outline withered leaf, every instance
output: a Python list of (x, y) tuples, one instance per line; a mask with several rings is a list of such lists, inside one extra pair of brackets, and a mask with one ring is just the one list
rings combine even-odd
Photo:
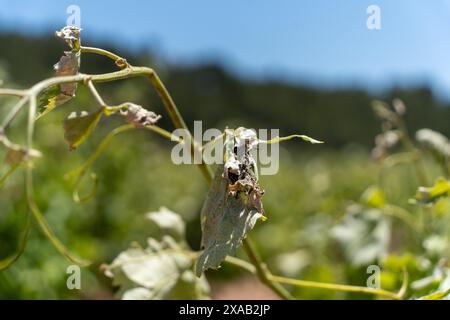
[[(66, 76), (73, 75), (77, 74), (79, 69), (80, 63), (80, 51), (70, 51), (65, 53), (60, 59), (58, 63), (54, 65), (55, 72), (57, 76)], [(61, 92), (68, 96), (74, 96), (77, 85), (76, 83), (69, 83), (65, 84), (61, 84), (60, 87)]]
[(147, 110), (141, 106), (133, 103), (126, 103), (126, 105), (120, 110), (120, 114), (125, 117), (127, 122), (133, 125), (137, 128), (142, 128), (146, 126), (153, 125), (162, 117), (151, 111)]
[(81, 29), (75, 26), (64, 26), (60, 31), (56, 31), (55, 34), (58, 37), (62, 39), (73, 49), (78, 49), (80, 44), (80, 33)]
[(196, 267), (196, 275), (201, 276), (202, 272), (210, 268), (218, 268), (227, 255), (234, 255), (237, 249), (246, 235), (254, 226), (257, 220), (262, 217), (262, 206), (258, 198), (258, 205), (250, 201), (250, 197), (243, 192), (232, 193), (229, 189), (229, 181), (222, 176), (223, 170), (221, 166), (217, 171), (206, 199), (201, 212), (202, 226), (202, 246), (204, 250), (197, 260)]
[(98, 123), (100, 119), (104, 109), (99, 108), (96, 112), (90, 113), (85, 111), (79, 112), (72, 112), (67, 118), (64, 122), (64, 136), (66, 140), (69, 144), (70, 149), (72, 150), (78, 147), (92, 132)]
[[(38, 96), (38, 113), (37, 118), (42, 116), (68, 101), (72, 99), (75, 95), (77, 83), (67, 83), (47, 88)], [(63, 76), (76, 75), (78, 72), (80, 64), (80, 51), (70, 51), (64, 53), (57, 64), (54, 65), (55, 73), (56, 76)]]
[(20, 164), (25, 161), (32, 160), (41, 157), (41, 152), (37, 150), (33, 149), (28, 150), (25, 148), (18, 145), (14, 145), (7, 149), (8, 150), (5, 157), (5, 162), (12, 167), (16, 166)]

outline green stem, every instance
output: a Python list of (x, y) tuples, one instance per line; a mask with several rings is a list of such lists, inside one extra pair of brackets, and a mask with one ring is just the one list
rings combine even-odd
[(102, 49), (98, 48), (81, 46), (80, 48), (81, 52), (89, 53), (93, 53), (105, 56), (115, 61), (116, 65), (121, 68), (125, 68), (129, 66), (129, 65), (125, 59), (109, 51)]
[(107, 107), (107, 106), (103, 99), (95, 87), (92, 81), (93, 80), (87, 79), (89, 80), (85, 81), (86, 84), (94, 98), (100, 106), (101, 107), (103, 108)]
[[(71, 76), (63, 76), (51, 78), (39, 82), (26, 91), (28, 95), (36, 96), (46, 88), (56, 85), (65, 83), (82, 82), (91, 80), (93, 82), (106, 82), (140, 76), (146, 76), (149, 80), (159, 95), (174, 125), (178, 129), (185, 129), (190, 136), (191, 154), (193, 155), (197, 152), (201, 152), (199, 147), (193, 138), (188, 128), (180, 114), (178, 109), (172, 98), (158, 76), (153, 69), (146, 67), (138, 67), (130, 66), (127, 68), (119, 71), (97, 75), (79, 74)], [(202, 161), (198, 166), (202, 174), (209, 184), (212, 179), (212, 174), (210, 171), (208, 166)], [(0, 96), (2, 93), (2, 89), (0, 89)]]
[[(193, 156), (197, 153), (201, 153), (200, 146), (198, 146), (185, 122), (172, 98), (164, 85), (157, 74), (152, 70), (148, 75), (148, 77), (153, 86), (156, 90), (160, 97), (166, 109), (175, 128), (180, 129), (184, 129), (189, 136), (189, 139), (191, 147), (191, 155)], [(201, 163), (198, 166), (202, 174), (208, 183), (209, 185), (211, 182), (213, 177), (212, 173), (209, 168), (202, 159)]]
[(348, 292), (363, 293), (376, 295), (385, 297), (391, 299), (398, 300), (402, 298), (399, 294), (388, 291), (380, 289), (358, 286), (345, 285), (329, 283), (325, 283), (310, 281), (293, 279), (284, 277), (269, 275), (269, 279), (274, 282), (287, 284), (292, 285), (299, 287), (315, 288), (320, 289), (332, 290)]
[[(33, 181), (32, 169), (32, 165), (27, 159), (26, 166), (27, 164), (26, 177), (27, 203), (30, 211), (43, 232), (57, 250), (61, 253), (71, 262), (84, 266), (88, 265), (89, 261), (82, 260), (72, 257), (68, 250), (56, 236), (40, 211), (34, 200)], [(32, 94), (30, 97), (30, 104), (28, 118), (27, 141), (27, 151), (32, 149), (33, 138), (36, 109), (36, 96)]]
[(225, 262), (245, 270), (252, 274), (256, 274), (256, 269), (254, 265), (244, 260), (232, 256), (228, 256), (225, 258)]

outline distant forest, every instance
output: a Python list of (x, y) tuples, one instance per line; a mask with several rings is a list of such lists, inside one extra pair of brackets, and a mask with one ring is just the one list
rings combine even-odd
[[(270, 81), (255, 81), (243, 80), (229, 73), (219, 65), (208, 64), (193, 67), (172, 66), (153, 60), (150, 52), (131, 52), (123, 48), (113, 48), (102, 41), (95, 43), (91, 40), (84, 43), (109, 49), (120, 54), (134, 65), (144, 65), (154, 67), (159, 73), (185, 117), (187, 122), (192, 125), (194, 120), (200, 119), (204, 120), (204, 128), (244, 125), (255, 128), (279, 128), (282, 135), (297, 133), (307, 134), (327, 142), (328, 147), (338, 148), (350, 143), (357, 143), (370, 148), (373, 144), (373, 138), (380, 129), (371, 109), (370, 104), (373, 99), (380, 99), (388, 102), (397, 97), (403, 100), (407, 107), (407, 120), (409, 128), (412, 132), (423, 127), (430, 127), (450, 136), (450, 106), (434, 97), (430, 88), (399, 89), (394, 88), (380, 96), (374, 96), (363, 90), (357, 89), (329, 90), (282, 82)], [(23, 34), (7, 33), (0, 33), (0, 68), (6, 70), (9, 77), (8, 82), (20, 87), (27, 86), (52, 75), (52, 65), (56, 63), (65, 46), (54, 37), (29, 37)], [(155, 106), (159, 104), (154, 93), (143, 81), (136, 81), (129, 89), (130, 99), (136, 100), (146, 106)], [(81, 72), (108, 72), (114, 70), (114, 65), (104, 57), (84, 56)], [(122, 82), (115, 86), (109, 86), (101, 89), (104, 94), (113, 98)], [(123, 88), (121, 94), (127, 95)]]

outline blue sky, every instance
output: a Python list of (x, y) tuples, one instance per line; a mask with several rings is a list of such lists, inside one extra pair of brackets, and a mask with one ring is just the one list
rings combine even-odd
[[(442, 0), (425, 1), (395, 0), (238, 0), (216, 1), (211, 0), (85, 1), (50, 1), (46, 0), (24, 1), (12, 1), (0, 0), (0, 29), (31, 30), (35, 33), (41, 33), (60, 28), (67, 19), (66, 9), (71, 3), (80, 6), (83, 32), (91, 41), (111, 39), (121, 45), (131, 48), (149, 47), (157, 52), (163, 58), (176, 63), (201, 63), (208, 60), (219, 61), (234, 72), (246, 77), (271, 77), (335, 87), (355, 85), (378, 89), (394, 84), (406, 85), (428, 83), (442, 96), (450, 98), (450, 1)], [(366, 26), (366, 8), (373, 3), (381, 8), (381, 30), (368, 30)]]

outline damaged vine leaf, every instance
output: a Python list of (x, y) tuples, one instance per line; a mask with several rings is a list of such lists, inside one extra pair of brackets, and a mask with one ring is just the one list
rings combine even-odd
[(141, 106), (133, 103), (124, 103), (120, 109), (120, 114), (125, 117), (126, 121), (132, 125), (137, 128), (143, 128), (147, 126), (153, 125), (162, 117), (151, 111), (147, 110)]
[(410, 202), (414, 204), (418, 203), (419, 204), (431, 204), (435, 202), (442, 197), (446, 197), (450, 196), (450, 182), (445, 179), (441, 177), (442, 178), (438, 178), (434, 185), (431, 187), (422, 187), (424, 186), (419, 187), (414, 199), (411, 199)]
[(97, 125), (103, 113), (103, 108), (99, 108), (96, 112), (89, 113), (85, 111), (77, 112), (73, 112), (68, 116), (64, 122), (64, 136), (69, 145), (70, 150), (76, 149), (81, 143), (85, 141), (95, 128)]
[(209, 285), (204, 276), (197, 278), (193, 271), (193, 267), (196, 255), (187, 245), (184, 236), (185, 225), (179, 215), (165, 208), (161, 208), (160, 211), (147, 214), (146, 218), (150, 220), (164, 231), (169, 231), (180, 238), (178, 240), (165, 234), (160, 241), (153, 238), (148, 239), (148, 245), (145, 249), (135, 244), (115, 258), (111, 264), (103, 267), (106, 276), (113, 278), (113, 285), (120, 287), (119, 294), (124, 299), (142, 300), (159, 299), (209, 299)]
[[(78, 73), (80, 65), (80, 56), (81, 54), (79, 42), (80, 41), (79, 37), (80, 31), (77, 27), (69, 26), (71, 27), (65, 27), (60, 31), (56, 32), (57, 36), (65, 40), (71, 48), (71, 51), (66, 51), (57, 64), (54, 65), (55, 73), (56, 76), (64, 76), (75, 75)], [(72, 99), (75, 95), (77, 87), (77, 83), (67, 83), (50, 87), (43, 91), (38, 98), (38, 111), (37, 118), (41, 117), (55, 108)]]
[(199, 277), (205, 270), (218, 268), (227, 255), (234, 255), (249, 231), (253, 228), (257, 220), (261, 219), (265, 220), (263, 205), (261, 199), (264, 193), (258, 182), (257, 164), (252, 153), (257, 146), (262, 143), (267, 144), (277, 143), (295, 138), (300, 138), (311, 143), (322, 143), (322, 142), (304, 135), (293, 135), (286, 137), (278, 137), (267, 141), (258, 139), (254, 130), (241, 127), (235, 130), (225, 129), (224, 156), (225, 164), (217, 170), (201, 212), (202, 236), (201, 246), (204, 250), (197, 260), (196, 267), (196, 273)]
[(31, 161), (35, 159), (40, 158), (42, 155), (40, 151), (34, 149), (28, 150), (25, 148), (19, 146), (16, 148), (9, 148), (9, 149), (5, 157), (5, 162), (8, 164), (12, 167), (20, 164), (27, 161)]
[(66, 26), (60, 30), (55, 32), (55, 35), (59, 38), (63, 39), (69, 46), (72, 50), (80, 51), (80, 33), (82, 29), (75, 26)]
[(254, 226), (257, 220), (263, 217), (264, 213), (261, 200), (264, 191), (259, 187), (258, 183), (256, 163), (250, 152), (252, 148), (258, 144), (256, 134), (251, 130), (240, 128), (236, 130), (225, 130), (225, 164), (217, 170), (201, 212), (202, 232), (202, 241), (201, 246), (204, 250), (198, 259), (196, 265), (196, 273), (199, 277), (204, 271), (210, 268), (218, 268), (227, 255), (234, 255), (246, 235)]
[(0, 144), (7, 148), (7, 152), (5, 158), (5, 162), (12, 167), (21, 164), (22, 162), (31, 161), (35, 159), (40, 158), (42, 155), (40, 151), (33, 149), (28, 149), (18, 144), (11, 142), (3, 132), (0, 132)]

